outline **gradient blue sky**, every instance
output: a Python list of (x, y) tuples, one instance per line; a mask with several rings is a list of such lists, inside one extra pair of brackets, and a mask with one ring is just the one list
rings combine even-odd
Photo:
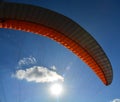
[[(20, 80), (16, 78), (12, 77), (12, 75), (16, 70), (29, 68), (35, 66), (43, 66), (49, 69), (53, 66), (57, 67), (56, 68), (56, 72), (63, 76), (64, 76), (64, 81), (63, 85), (65, 90), (63, 95), (59, 96), (59, 102), (120, 102), (120, 101), (112, 101), (120, 98), (120, 67), (119, 69), (120, 63), (120, 33), (119, 35), (120, 27), (120, 1), (118, 0), (3, 0), (5, 1), (16, 2), (30, 4), (39, 6), (53, 10), (62, 14), (72, 19), (79, 24), (93, 36), (98, 42), (102, 47), (109, 58), (113, 67), (114, 76), (112, 84), (108, 86), (104, 86), (101, 82), (86, 64), (81, 61), (81, 60), (68, 50), (62, 46), (55, 42), (47, 38), (30, 33), (19, 31), (8, 30), (4, 29), (0, 29), (0, 102), (58, 102), (57, 98), (50, 94), (49, 89), (50, 83), (42, 83), (28, 82), (25, 80)], [(18, 63), (23, 60), (27, 63)], [(31, 58), (33, 62), (30, 61), (30, 57)]]

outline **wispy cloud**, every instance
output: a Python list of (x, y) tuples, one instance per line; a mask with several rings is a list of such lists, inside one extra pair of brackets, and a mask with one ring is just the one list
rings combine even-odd
[(57, 81), (64, 81), (64, 78), (56, 72), (48, 69), (49, 68), (39, 66), (36, 66), (29, 68), (25, 70), (20, 69), (16, 71), (16, 73), (12, 75), (14, 77), (21, 80), (25, 79), (25, 80), (29, 82), (32, 81), (38, 83), (45, 83)]
[(22, 59), (18, 62), (18, 66), (20, 67), (26, 65), (35, 64), (37, 62), (35, 58), (32, 56), (28, 57), (26, 57)]
[(65, 72), (63, 74), (64, 78), (66, 76), (69, 70), (70, 70), (73, 63), (71, 61), (70, 65), (69, 63), (65, 69)]
[(120, 102), (120, 99), (113, 99), (115, 100), (111, 101), (112, 102)]

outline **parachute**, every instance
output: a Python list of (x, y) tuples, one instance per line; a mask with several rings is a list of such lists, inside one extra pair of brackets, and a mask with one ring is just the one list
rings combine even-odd
[(105, 85), (107, 85), (111, 84), (113, 77), (113, 73), (111, 64), (108, 58), (101, 47), (93, 37), (79, 25), (72, 20), (65, 16), (50, 10), (44, 8), (31, 5), (23, 4), (12, 3), (6, 2), (0, 2), (0, 28), (6, 28), (11, 29), (20, 30), (24, 31), (42, 35), (50, 38), (58, 42), (70, 50), (75, 54), (92, 69)]

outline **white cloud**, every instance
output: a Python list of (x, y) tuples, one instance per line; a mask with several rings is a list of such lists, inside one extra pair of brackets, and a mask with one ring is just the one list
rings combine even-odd
[(12, 75), (12, 76), (17, 78), (18, 79), (23, 80), (24, 79), (28, 81), (28, 82), (32, 81), (38, 83), (45, 83), (57, 81), (64, 81), (64, 78), (60, 75), (54, 71), (48, 69), (45, 67), (35, 66), (30, 68), (29, 68), (25, 70), (19, 69), (21, 70), (17, 70), (15, 74)]
[(27, 65), (34, 64), (37, 62), (35, 58), (31, 56), (29, 57), (28, 57), (21, 59), (18, 63), (19, 66)]
[(54, 71), (56, 71), (57, 68), (53, 65), (52, 67), (51, 65), (51, 69)]
[(120, 99), (113, 99), (115, 100), (111, 101), (112, 102), (120, 102)]

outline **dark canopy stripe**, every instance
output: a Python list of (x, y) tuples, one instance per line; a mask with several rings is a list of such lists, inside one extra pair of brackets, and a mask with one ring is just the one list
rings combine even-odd
[(97, 42), (92, 36), (76, 23), (70, 19), (62, 15), (47, 9), (30, 5), (23, 4), (9, 3), (4, 2), (0, 2), (0, 28), (6, 28), (20, 30), (28, 32), (32, 32), (36, 34), (40, 34), (41, 35), (46, 36), (58, 42), (63, 45), (74, 53), (88, 65), (96, 74), (102, 81), (105, 85), (109, 85), (112, 81), (113, 75), (112, 68), (109, 60), (103, 50)]

